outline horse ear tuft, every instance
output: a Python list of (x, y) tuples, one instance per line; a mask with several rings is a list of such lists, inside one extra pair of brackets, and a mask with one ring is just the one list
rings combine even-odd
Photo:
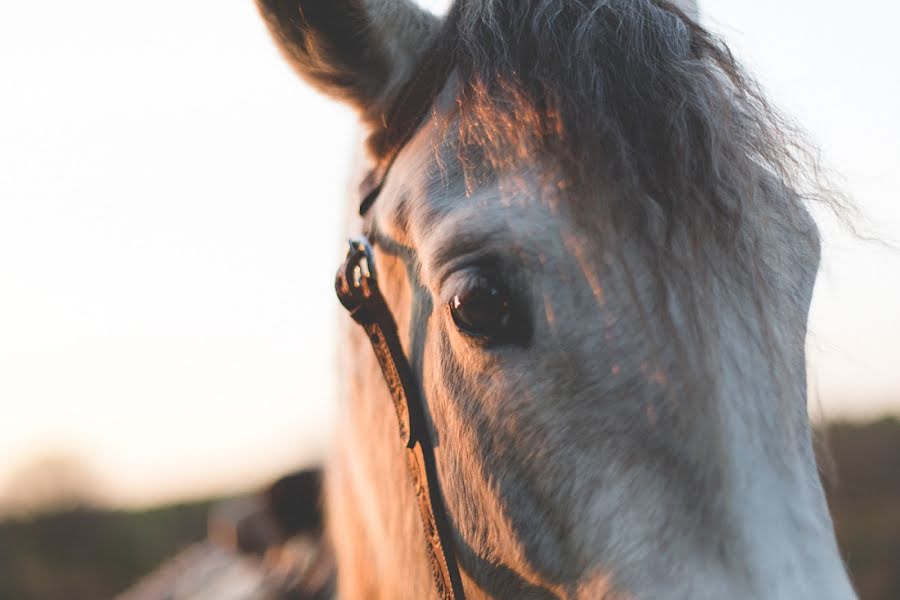
[(407, 71), (427, 45), (436, 27), (435, 17), (407, 0), (256, 0), (260, 11), (278, 47), (297, 72), (311, 84), (327, 94), (351, 104), (361, 111), (364, 118), (377, 119), (395, 89), (408, 75)]

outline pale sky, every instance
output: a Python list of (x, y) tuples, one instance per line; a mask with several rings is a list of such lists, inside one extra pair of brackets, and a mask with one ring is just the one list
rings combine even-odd
[[(304, 87), (276, 53), (250, 0), (159, 0), (151, 4), (105, 0), (2, 0), (0, 14), (0, 491), (19, 468), (46, 454), (72, 453), (93, 468), (111, 502), (132, 505), (247, 488), (318, 457), (332, 427), (336, 307), (330, 282), (340, 253), (339, 224), (356, 134), (352, 113)], [(900, 55), (895, 45), (900, 6), (892, 0), (849, 3), (832, 0), (708, 0), (703, 7), (707, 24), (724, 35), (781, 106), (805, 126), (879, 235), (900, 243)], [(857, 242), (824, 221), (828, 246), (811, 319), (810, 361), (825, 416), (871, 416), (900, 409), (900, 253)]]

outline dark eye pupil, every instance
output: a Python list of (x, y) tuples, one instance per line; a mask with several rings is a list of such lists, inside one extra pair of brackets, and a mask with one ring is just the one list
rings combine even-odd
[(491, 284), (486, 279), (480, 279), (477, 283), (465, 291), (453, 297), (450, 303), (451, 314), (456, 325), (462, 332), (491, 343), (501, 344), (517, 342), (523, 337), (527, 329), (520, 321), (508, 293), (500, 287)]
[(500, 291), (495, 288), (480, 288), (455, 297), (453, 303), (456, 310), (468, 321), (475, 323), (485, 323), (495, 319), (503, 319), (506, 315), (507, 304)]

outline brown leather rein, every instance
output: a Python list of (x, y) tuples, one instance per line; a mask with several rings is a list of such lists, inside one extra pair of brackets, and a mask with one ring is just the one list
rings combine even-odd
[[(433, 442), (426, 418), (426, 409), (417, 380), (402, 348), (394, 318), (379, 288), (372, 246), (364, 236), (351, 240), (347, 257), (337, 274), (335, 287), (340, 301), (355, 321), (363, 327), (369, 339), (391, 394), (398, 420), (400, 436), (406, 452), (409, 470), (416, 495), (430, 562), (439, 598), (443, 600), (461, 600), (465, 597), (453, 542), (453, 531), (440, 490)], [(379, 197), (385, 180), (398, 155), (428, 116), (455, 63), (458, 20), (462, 2), (456, 2), (445, 21), (443, 31), (385, 117), (384, 127), (379, 133), (380, 160), (362, 185), (360, 213), (363, 217)]]

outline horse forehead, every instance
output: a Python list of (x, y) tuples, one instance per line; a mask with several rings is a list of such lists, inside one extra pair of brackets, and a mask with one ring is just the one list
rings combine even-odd
[(415, 244), (425, 266), (440, 266), (459, 254), (483, 251), (501, 255), (513, 255), (521, 258), (523, 263), (558, 261), (567, 257), (567, 240), (576, 236), (575, 224), (568, 214), (555, 208), (554, 199), (527, 182), (517, 181), (514, 185), (502, 183), (491, 185), (469, 194), (434, 193), (426, 195), (411, 212), (410, 224)]
[[(478, 181), (479, 175), (465, 172), (464, 162), (472, 171), (490, 171), (488, 167), (476, 168), (477, 157), (468, 156), (446, 121), (431, 119), (425, 123), (403, 148), (392, 168), (380, 201), (383, 228), (397, 230), (397, 239), (406, 235), (415, 235), (416, 230), (432, 235), (443, 227), (454, 227), (459, 231), (491, 225), (498, 231), (520, 232), (558, 229), (558, 224), (565, 221), (565, 215), (556, 214), (560, 193), (549, 181), (557, 181), (549, 168), (537, 159), (513, 172), (491, 174), (486, 181)], [(454, 98), (453, 85), (449, 85), (438, 100), (439, 112), (445, 113), (452, 109), (447, 106)], [(458, 222), (470, 218), (476, 222)]]

